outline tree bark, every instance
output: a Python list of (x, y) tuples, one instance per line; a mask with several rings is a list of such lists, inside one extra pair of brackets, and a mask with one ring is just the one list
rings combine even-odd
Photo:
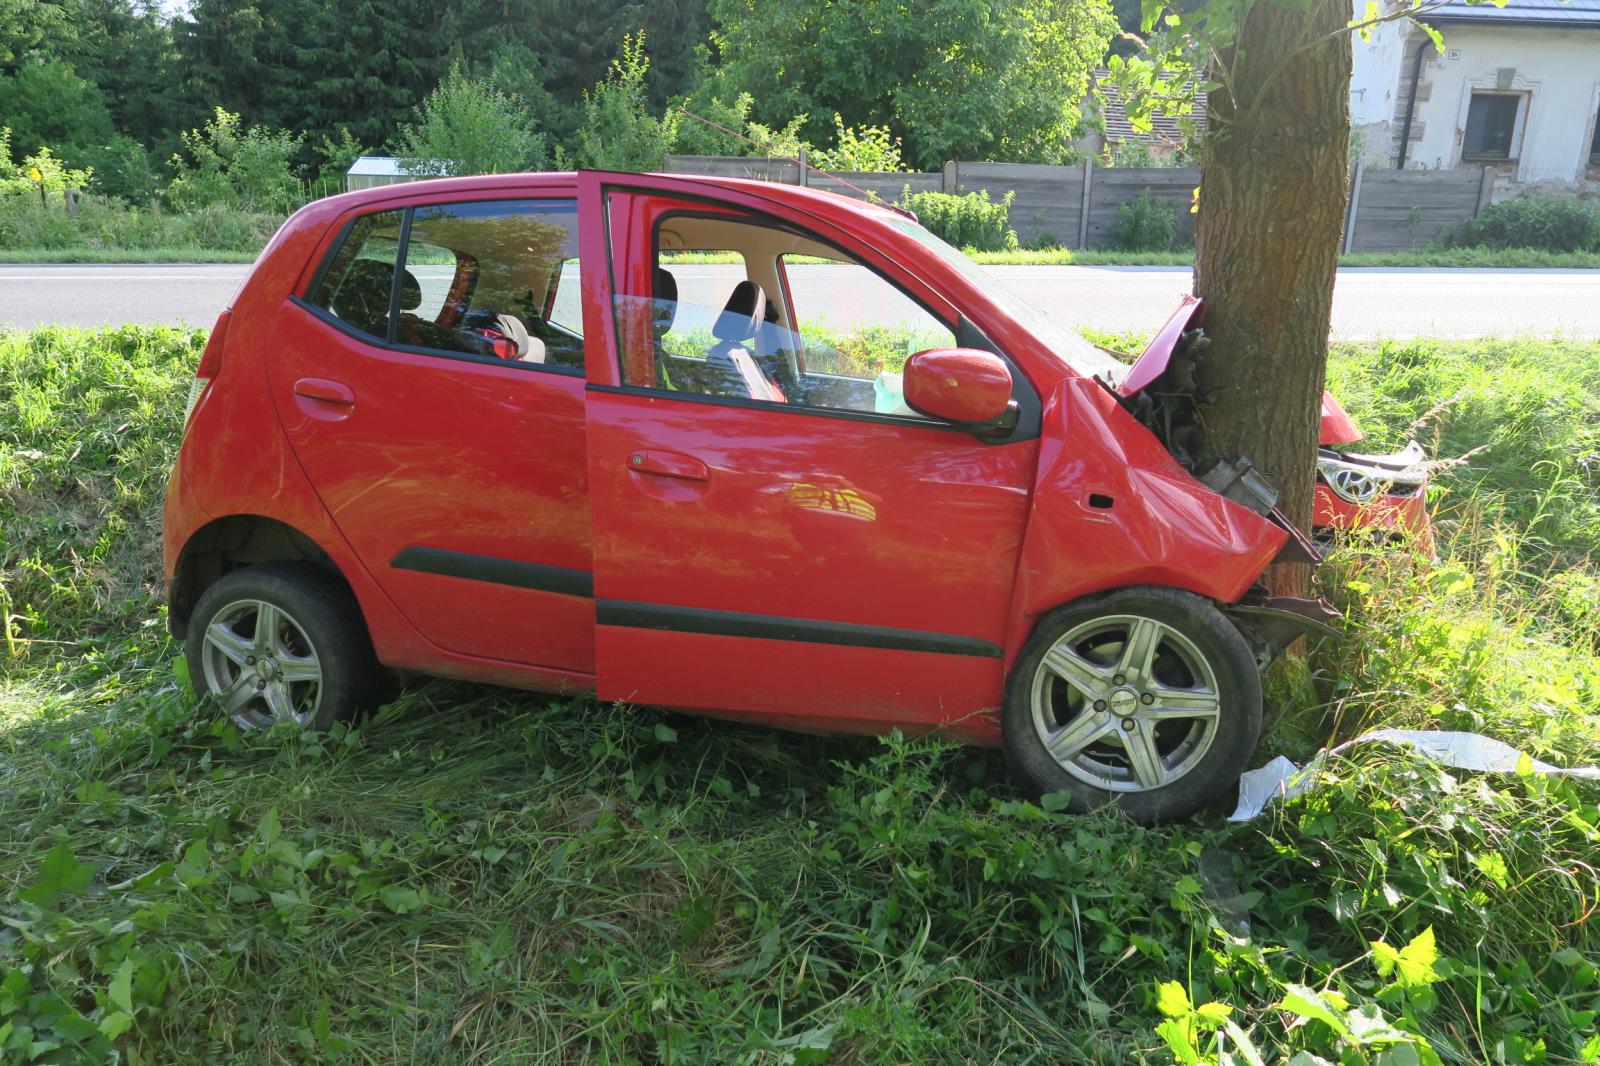
[[(1344, 29), (1350, 17), (1350, 0), (1312, 0), (1303, 7), (1278, 0), (1257, 0), (1244, 19), (1235, 44), (1219, 54), (1213, 81), (1226, 80), (1208, 99), (1209, 136), (1202, 149), (1194, 292), (1206, 299), (1210, 355), (1200, 368), (1202, 386), (1216, 396), (1205, 416), (1207, 450), (1218, 456), (1247, 456), (1280, 491), (1280, 508), (1305, 531), (1311, 527), (1320, 408), (1330, 327), (1332, 292), (1347, 203), (1351, 42)], [(1303, 594), (1310, 580), (1307, 566), (1282, 564), (1269, 571), (1268, 584), (1274, 594)]]

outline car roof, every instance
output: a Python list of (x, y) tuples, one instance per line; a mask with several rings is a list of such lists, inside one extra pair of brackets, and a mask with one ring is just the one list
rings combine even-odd
[[(342, 214), (351, 208), (413, 202), (437, 195), (458, 195), (464, 192), (509, 193), (541, 187), (574, 188), (580, 171), (532, 172), (429, 179), (379, 186), (338, 194), (317, 202)], [(898, 210), (820, 189), (750, 179), (699, 174), (654, 172), (645, 174), (595, 171), (622, 184), (641, 178), (664, 179), (715, 189), (741, 192), (811, 213), (854, 214), (860, 217), (881, 220), (898, 216)]]

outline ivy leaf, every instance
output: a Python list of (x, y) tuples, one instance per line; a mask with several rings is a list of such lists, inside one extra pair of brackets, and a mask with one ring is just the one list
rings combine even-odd
[(20, 898), (47, 910), (55, 909), (62, 896), (82, 894), (93, 877), (94, 867), (77, 862), (74, 853), (65, 841), (59, 841), (47, 854), (41, 866), (39, 879), (33, 886), (20, 894)]

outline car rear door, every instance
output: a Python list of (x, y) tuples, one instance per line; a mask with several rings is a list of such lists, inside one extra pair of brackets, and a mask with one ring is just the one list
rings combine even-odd
[[(576, 272), (562, 264), (578, 252), (574, 189), (501, 189), (459, 192), (348, 219), (345, 231), (305, 289), (280, 316), (270, 368), (271, 393), (296, 454), (340, 529), (376, 580), (420, 632), (441, 649), (479, 661), (497, 660), (586, 675), (593, 671), (593, 606), (589, 594), (590, 550), (586, 473), (582, 342), (569, 322), (546, 321), (541, 312), (570, 300), (546, 292), (553, 276), (574, 283)], [(340, 280), (363, 274), (374, 278), (371, 301)], [(389, 290), (396, 256), (402, 265), (400, 291)], [(527, 338), (496, 312), (518, 319)]]
[[(915, 279), (895, 276), (890, 262), (842, 228), (737, 192), (671, 179), (585, 173), (579, 177), (586, 260), (609, 266), (586, 274), (585, 332), (590, 338), (587, 413), (596, 606), (596, 667), (599, 696), (754, 718), (790, 726), (872, 730), (954, 723), (999, 704), (1010, 594), (1036, 457), (1036, 427), (995, 443), (920, 417), (807, 406), (792, 380), (786, 402), (674, 390), (652, 375), (664, 359), (680, 369), (693, 363), (696, 338), (724, 337), (714, 306), (674, 305), (677, 354), (652, 357), (651, 321), (660, 322), (661, 234), (701, 229), (725, 219), (779, 229), (793, 247), (824, 239), (916, 305), (934, 332), (980, 344), (955, 307)], [(850, 292), (798, 277), (807, 267), (778, 265), (774, 319), (795, 332)], [(724, 268), (723, 289), (773, 275), (768, 265)], [(673, 287), (695, 285), (720, 298), (715, 278), (697, 266)], [(683, 322), (704, 310), (706, 328)], [(809, 306), (791, 293), (811, 289)]]

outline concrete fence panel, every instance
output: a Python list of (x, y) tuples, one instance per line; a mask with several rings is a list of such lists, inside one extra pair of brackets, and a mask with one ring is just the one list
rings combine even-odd
[(1483, 176), (1481, 171), (1364, 170), (1361, 178), (1349, 250), (1378, 252), (1415, 249), (1448, 234), (1478, 213)]
[[(1154, 199), (1174, 205), (1177, 221), (1176, 244), (1182, 247), (1193, 243), (1197, 215), (1190, 213), (1194, 189), (1201, 184), (1199, 168), (1103, 168), (1087, 164), (1061, 165), (964, 162), (948, 162), (941, 174), (848, 173), (835, 176), (803, 171), (793, 160), (734, 157), (668, 156), (668, 171), (752, 178), (814, 187), (858, 199), (874, 196), (888, 202), (899, 201), (905, 189), (963, 194), (982, 190), (998, 201), (1014, 193), (1009, 220), (1024, 244), (1054, 243), (1074, 249), (1106, 247), (1119, 209), (1148, 189)], [(1486, 171), (1369, 170), (1362, 166), (1355, 171), (1352, 200), (1347, 209), (1344, 250), (1381, 252), (1417, 248), (1451, 233), (1481, 210), (1491, 189)]]
[(1193, 243), (1196, 217), (1190, 210), (1193, 203), (1193, 191), (1200, 183), (1199, 167), (1177, 168), (1095, 168), (1091, 177), (1086, 248), (1107, 248), (1119, 208), (1138, 199), (1142, 192), (1148, 189), (1153, 200), (1173, 205), (1176, 215), (1175, 246), (1182, 247)]
[(798, 162), (778, 158), (671, 155), (666, 157), (664, 170), (675, 173), (698, 174), (744, 178), (790, 184), (800, 184), (800, 168)]
[(942, 191), (943, 176), (938, 173), (880, 173), (842, 172), (835, 176), (810, 171), (806, 176), (805, 184), (810, 187), (833, 192), (856, 199), (873, 199), (891, 203), (900, 201), (907, 187), (913, 192)]

